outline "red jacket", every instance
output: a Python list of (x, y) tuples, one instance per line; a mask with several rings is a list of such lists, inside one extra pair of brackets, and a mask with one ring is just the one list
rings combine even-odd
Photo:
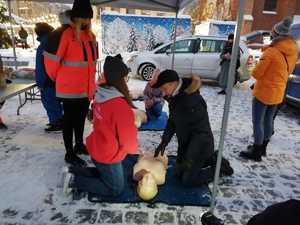
[(81, 42), (77, 40), (74, 26), (68, 26), (55, 31), (50, 35), (48, 41), (44, 54), (44, 61), (46, 72), (52, 80), (56, 82), (56, 96), (62, 98), (80, 98), (89, 97), (91, 100), (94, 94), (95, 86), (96, 61), (98, 57), (97, 48), (93, 43), (95, 40), (88, 35), (87, 32), (81, 32), (80, 38)]
[(93, 105), (93, 130), (86, 140), (87, 149), (92, 159), (98, 162), (109, 164), (119, 162), (125, 158), (127, 154), (136, 154), (137, 150), (137, 130), (134, 123), (134, 112), (119, 92), (115, 89), (100, 88), (97, 89), (95, 96), (95, 101)]

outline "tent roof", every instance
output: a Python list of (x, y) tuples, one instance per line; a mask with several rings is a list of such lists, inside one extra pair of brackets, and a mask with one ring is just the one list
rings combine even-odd
[[(96, 5), (100, 5), (113, 7), (122, 8), (128, 8), (141, 9), (159, 11), (163, 11), (174, 12), (178, 11), (186, 6), (190, 3), (194, 1), (195, 0), (90, 0), (92, 4)], [(73, 0), (31, 0), (34, 1), (42, 2), (63, 3), (73, 3)]]

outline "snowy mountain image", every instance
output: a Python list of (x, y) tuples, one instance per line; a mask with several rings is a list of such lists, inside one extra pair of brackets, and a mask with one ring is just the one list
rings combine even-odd
[[(174, 17), (157, 17), (147, 16), (127, 15), (123, 15), (112, 13), (113, 14), (106, 13), (101, 16), (101, 22), (103, 29), (102, 37), (103, 47), (103, 53), (108, 54), (116, 54), (122, 52), (142, 51), (147, 50), (152, 50), (156, 45), (168, 42), (174, 37)], [(191, 24), (191, 19), (188, 17), (180, 17), (177, 21), (177, 36), (190, 34)]]

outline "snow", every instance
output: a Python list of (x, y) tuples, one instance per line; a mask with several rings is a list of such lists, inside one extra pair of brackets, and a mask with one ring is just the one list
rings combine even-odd
[[(87, 209), (96, 210), (98, 219), (101, 210), (128, 212), (133, 211), (148, 212), (152, 219), (156, 213), (165, 212), (171, 212), (177, 215), (174, 223), (187, 224), (179, 221), (190, 221), (190, 224), (199, 224), (199, 215), (208, 208), (192, 207), (169, 207), (163, 203), (151, 209), (145, 204), (93, 204), (84, 199), (77, 201), (71, 201), (62, 195), (61, 180), (64, 164), (64, 148), (61, 134), (46, 134), (43, 129), (48, 120), (40, 101), (29, 102), (21, 110), (21, 115), (16, 117), (16, 111), (18, 104), (18, 97), (7, 100), (1, 111), (1, 116), (10, 129), (0, 132), (0, 223), (15, 223), (35, 225), (46, 224), (79, 224), (80, 220), (76, 217), (78, 210)], [(224, 156), (229, 159), (235, 171), (232, 177), (222, 179), (217, 200), (216, 214), (226, 220), (226, 224), (240, 224), (245, 225), (249, 218), (269, 205), (292, 198), (300, 199), (300, 129), (298, 123), (300, 113), (289, 107), (280, 112), (276, 120), (275, 127), (276, 131), (268, 147), (267, 156), (260, 164), (240, 159), (237, 154), (245, 149), (251, 138), (252, 131), (251, 118), (251, 94), (249, 86), (253, 81), (249, 81), (234, 88), (233, 93)], [(201, 89), (201, 93), (207, 102), (211, 125), (214, 134), (216, 149), (218, 145), (225, 97), (217, 94), (219, 88), (205, 84)], [(139, 152), (152, 152), (159, 142), (162, 132), (139, 132)], [(129, 82), (129, 86), (132, 93), (139, 95), (145, 86), (146, 82), (131, 78)], [(24, 51), (18, 49), (18, 56), (34, 61), (34, 51)], [(175, 137), (166, 149), (169, 154), (176, 154), (177, 145)], [(85, 137), (91, 130), (91, 123), (86, 122)], [(65, 223), (54, 219), (60, 212), (63, 216), (61, 221), (67, 218)], [(143, 109), (143, 102), (135, 102), (136, 106)], [(10, 54), (12, 50), (5, 51), (1, 50), (1, 53)], [(167, 104), (163, 109), (167, 112)], [(151, 218), (149, 224), (154, 223)]]

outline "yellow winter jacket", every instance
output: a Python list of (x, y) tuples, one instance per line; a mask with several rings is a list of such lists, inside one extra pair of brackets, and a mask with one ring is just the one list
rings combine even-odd
[(297, 59), (297, 46), (294, 39), (291, 37), (287, 36), (278, 38), (271, 43), (271, 45), (263, 49), (263, 54), (259, 62), (255, 68), (252, 72), (252, 76), (256, 79), (256, 82), (253, 91), (253, 96), (263, 103), (267, 105), (275, 105), (280, 104), (283, 100), (286, 86), (289, 74), (293, 72)]

